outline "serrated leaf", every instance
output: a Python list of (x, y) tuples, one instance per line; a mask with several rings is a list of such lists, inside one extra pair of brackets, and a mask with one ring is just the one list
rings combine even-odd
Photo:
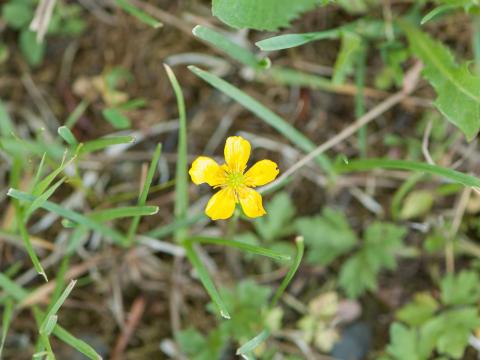
[(470, 335), (473, 330), (480, 326), (480, 320), (476, 307), (468, 307), (466, 308), (451, 310), (433, 318), (423, 325), (420, 332), (422, 345), (422, 351), (426, 352), (436, 347), (437, 351), (442, 354), (448, 355), (453, 358), (458, 359), (462, 358), (464, 351), (468, 344), (468, 340)]
[(477, 134), (480, 128), (480, 77), (474, 75), (469, 71), (467, 63), (461, 66), (457, 64), (451, 52), (446, 46), (439, 42), (434, 40), (430, 36), (411, 25), (406, 23), (401, 23), (406, 33), (412, 50), (415, 55), (422, 60), (425, 66), (423, 74), (434, 88), (437, 94), (435, 105), (438, 109), (446, 118), (463, 132), (469, 141), (473, 140)]
[(402, 246), (402, 239), (406, 232), (404, 228), (392, 224), (376, 222), (369, 226), (365, 233), (365, 241), (361, 250), (347, 260), (341, 269), (339, 277), (339, 283), (349, 297), (358, 297), (368, 290), (375, 290), (377, 286), (377, 277), (379, 272), (383, 269), (394, 269), (396, 266), (395, 252)]
[(344, 290), (348, 297), (355, 298), (361, 295), (368, 290), (375, 290), (377, 286), (377, 273), (364, 253), (360, 252), (348, 259), (342, 266), (339, 276), (339, 284)]
[(285, 27), (289, 26), (290, 22), (299, 16), (303, 12), (313, 9), (318, 5), (326, 3), (326, 0), (294, 0), (296, 1), (287, 0), (213, 0), (212, 5), (212, 13), (222, 21), (227, 24), (235, 28), (248, 28), (252, 29), (274, 31), (281, 27)]
[(292, 223), (296, 210), (287, 192), (281, 192), (276, 195), (267, 203), (266, 207), (267, 215), (257, 219), (253, 222), (254, 227), (263, 240), (270, 242), (280, 238), (280, 237), (292, 234), (294, 230)]
[(476, 272), (468, 271), (463, 271), (456, 275), (450, 274), (443, 278), (440, 284), (442, 302), (446, 305), (468, 305), (477, 302), (480, 295), (480, 290), (479, 277)]
[(304, 237), (306, 245), (310, 247), (307, 257), (307, 261), (314, 264), (327, 265), (333, 261), (339, 256), (351, 250), (356, 243), (357, 239), (348, 222), (344, 214), (329, 208), (324, 208), (322, 215), (309, 218), (301, 218), (297, 220), (296, 225), (297, 231)]
[(418, 339), (417, 332), (413, 329), (408, 329), (405, 325), (398, 323), (394, 323), (390, 328), (390, 343), (387, 348), (387, 352), (396, 360), (425, 360), (425, 357), (420, 356), (418, 346)]
[(415, 296), (413, 301), (403, 307), (397, 312), (396, 317), (400, 320), (406, 323), (411, 326), (417, 326), (422, 324), (433, 317), (433, 316), (439, 307), (439, 305), (435, 299), (431, 295), (427, 293), (419, 293)]

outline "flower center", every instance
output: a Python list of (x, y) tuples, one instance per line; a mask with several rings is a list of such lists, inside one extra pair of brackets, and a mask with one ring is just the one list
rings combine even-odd
[(234, 171), (227, 174), (227, 185), (232, 188), (235, 189), (239, 188), (244, 182), (244, 178), (243, 173)]

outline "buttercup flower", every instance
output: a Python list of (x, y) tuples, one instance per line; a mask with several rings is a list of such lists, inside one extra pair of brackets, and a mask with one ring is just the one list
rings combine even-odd
[(264, 185), (274, 180), (279, 172), (277, 164), (269, 160), (261, 160), (254, 164), (249, 170), (245, 172), (246, 167), (250, 156), (251, 146), (248, 141), (239, 136), (235, 136), (227, 138), (224, 151), (225, 164), (220, 165), (214, 160), (208, 157), (200, 156), (192, 163), (189, 173), (193, 182), (197, 185), (204, 183), (208, 184), (214, 188), (222, 189), (212, 196), (206, 207), (205, 212), (212, 220), (225, 219), (231, 217), (235, 209), (236, 203), (240, 203), (244, 213), (249, 217), (254, 218), (266, 214), (262, 204), (262, 198), (260, 194), (252, 188)]

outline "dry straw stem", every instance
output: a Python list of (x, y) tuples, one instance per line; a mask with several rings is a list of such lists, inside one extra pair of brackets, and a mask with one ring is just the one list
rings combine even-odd
[(406, 73), (402, 90), (394, 94), (383, 101), (354, 122), (354, 123), (343, 130), (335, 136), (319, 146), (297, 162), (280, 176), (279, 178), (270, 184), (261, 188), (259, 192), (264, 192), (279, 185), (304, 166), (317, 157), (346, 139), (357, 132), (361, 128), (394, 106), (398, 104), (411, 94), (416, 87), (422, 68), (422, 64), (418, 62)]

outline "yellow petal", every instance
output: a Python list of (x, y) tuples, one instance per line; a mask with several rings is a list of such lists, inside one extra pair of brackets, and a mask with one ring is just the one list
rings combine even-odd
[(200, 156), (192, 164), (189, 173), (193, 182), (198, 185), (206, 182), (211, 186), (222, 185), (225, 181), (225, 173), (222, 167), (217, 164), (212, 158)]
[(256, 191), (248, 187), (244, 187), (238, 191), (238, 195), (240, 203), (245, 214), (249, 217), (254, 218), (262, 216), (267, 213), (266, 212), (263, 207), (262, 202), (262, 198), (260, 194)]
[(251, 147), (250, 142), (239, 136), (227, 137), (226, 144), (224, 150), (225, 161), (230, 169), (239, 172), (243, 172), (245, 169), (250, 155)]
[(245, 174), (245, 185), (251, 187), (264, 185), (274, 180), (279, 173), (278, 167), (276, 163), (272, 161), (268, 160), (261, 160), (253, 165)]
[(213, 220), (226, 219), (232, 216), (235, 208), (235, 194), (233, 190), (229, 188), (224, 188), (213, 195), (206, 206), (205, 213)]

